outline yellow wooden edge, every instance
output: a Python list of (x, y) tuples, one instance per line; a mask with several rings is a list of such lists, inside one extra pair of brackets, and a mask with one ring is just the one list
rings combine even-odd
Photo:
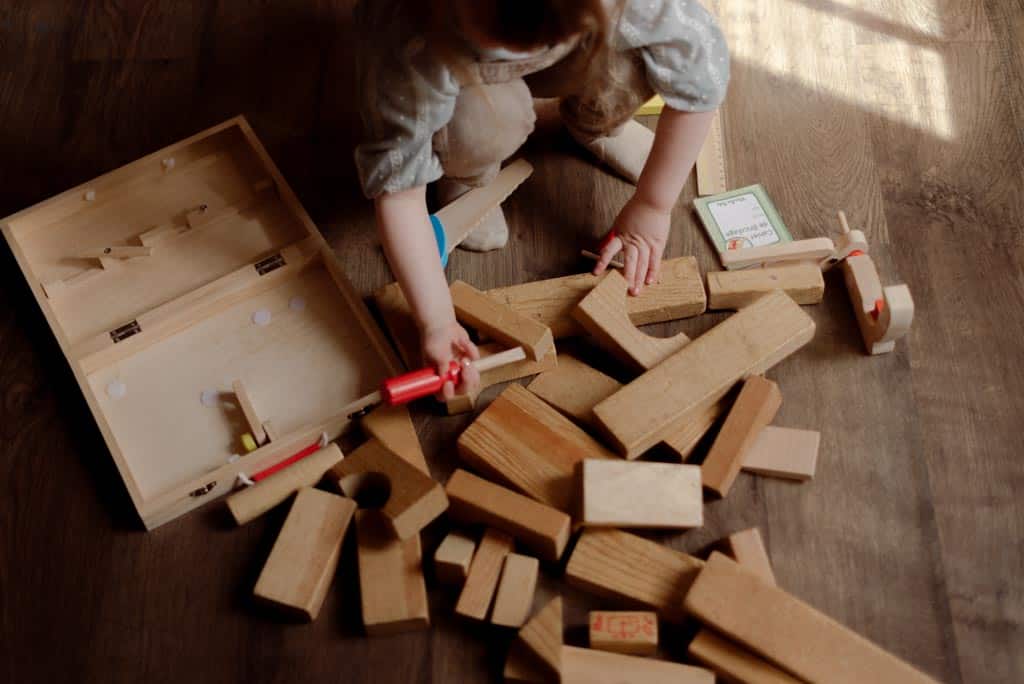
[(656, 115), (660, 115), (665, 105), (664, 101), (660, 95), (655, 95), (654, 97), (639, 108), (636, 113), (637, 116)]

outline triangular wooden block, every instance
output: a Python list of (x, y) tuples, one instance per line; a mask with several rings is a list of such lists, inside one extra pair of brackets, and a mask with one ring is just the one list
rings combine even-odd
[(562, 600), (560, 596), (553, 599), (543, 608), (520, 630), (518, 639), (529, 653), (542, 665), (548, 674), (554, 676), (554, 681), (560, 681), (561, 661), (561, 653), (563, 642), (563, 619)]

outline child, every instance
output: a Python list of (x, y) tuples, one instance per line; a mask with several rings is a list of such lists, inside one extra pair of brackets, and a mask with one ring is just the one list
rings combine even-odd
[[(560, 113), (572, 137), (638, 187), (617, 218), (594, 272), (602, 274), (615, 254), (624, 252), (624, 275), (634, 296), (656, 281), (670, 226), (670, 213), (698, 155), (715, 110), (724, 97), (729, 75), (728, 53), (720, 30), (697, 0), (362, 0), (357, 10), (361, 91), (368, 139), (354, 153), (365, 194), (375, 200), (378, 227), (385, 253), (419, 324), (423, 361), (443, 371), (452, 358), (477, 359), (478, 351), (455, 318), (426, 206), (425, 185), (438, 180), (438, 196), (445, 204), (475, 186), (486, 185), (534, 129), (533, 97), (560, 97)], [(505, 246), (509, 230), (500, 209), (473, 232), (462, 246), (483, 251)], [(667, 102), (655, 135), (631, 119), (637, 108), (657, 91)], [(474, 389), (480, 380), (471, 367), (463, 374), (462, 391)], [(442, 392), (447, 399), (455, 392), (450, 382)]]

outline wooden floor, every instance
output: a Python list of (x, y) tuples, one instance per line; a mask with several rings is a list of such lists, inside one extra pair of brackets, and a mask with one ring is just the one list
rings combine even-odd
[[(911, 336), (889, 357), (865, 357), (841, 281), (830, 275), (825, 304), (811, 310), (819, 328), (813, 344), (774, 371), (786, 399), (777, 423), (823, 431), (819, 477), (803, 486), (743, 476), (726, 501), (708, 505), (706, 527), (665, 542), (692, 551), (746, 525), (762, 527), (781, 585), (945, 682), (1024, 682), (1024, 463), (1021, 459), (1024, 377), (1024, 1), (1014, 0), (718, 0), (735, 59), (726, 123), (731, 184), (764, 183), (797, 237), (834, 234), (833, 212), (842, 207), (869, 236), (885, 282), (908, 282), (919, 310)], [(9, 253), (0, 262), (0, 682), (327, 681), (401, 683), (498, 681), (506, 637), (453, 619), (453, 595), (432, 591), (433, 631), (370, 641), (361, 636), (352, 546), (346, 546), (339, 577), (319, 621), (310, 626), (283, 625), (251, 605), (251, 587), (284, 516), (280, 510), (240, 530), (215, 506), (151, 533), (144, 533), (93, 421)], [(240, 112), (246, 114), (338, 252), (353, 282), (365, 295), (389, 280), (388, 270), (373, 236), (371, 208), (358, 192), (350, 152), (358, 134), (346, 1), (8, 0), (0, 5), (0, 215), (6, 215)], [(487, 255), (455, 254), (448, 274), (485, 288), (579, 271), (577, 251), (606, 230), (630, 188), (590, 163), (557, 129), (541, 130), (525, 152), (538, 172), (506, 205), (514, 236), (508, 249)], [(469, 418), (441, 418), (427, 408), (416, 418), (436, 476), (444, 477), (454, 465), (454, 439)], [(715, 264), (691, 213), (692, 181), (680, 199), (669, 254), (696, 254), (705, 269)], [(569, 637), (578, 642), (586, 610), (601, 605), (567, 588)], [(660, 331), (707, 329), (722, 317), (704, 316)], [(668, 633), (668, 653), (679, 658), (686, 634)], [(547, 573), (545, 594), (563, 587), (555, 572)]]

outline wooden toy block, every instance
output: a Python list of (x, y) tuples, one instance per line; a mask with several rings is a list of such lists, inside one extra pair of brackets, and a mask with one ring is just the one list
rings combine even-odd
[(429, 608), (422, 568), (422, 549), (419, 534), (402, 541), (398, 539), (386, 517), (376, 510), (361, 510), (356, 513), (357, 548), (362, 615), (365, 628), (369, 635), (374, 636), (426, 629), (430, 626)]
[(582, 485), (583, 491), (582, 524), (592, 527), (617, 527), (685, 529), (703, 526), (703, 499), (701, 485), (701, 468), (697, 466), (646, 462), (630, 462), (618, 460), (584, 460), (582, 466)]
[(638, 536), (618, 530), (587, 528), (583, 532), (570, 557), (565, 574), (570, 584), (605, 598), (615, 600), (643, 609), (655, 610), (663, 619), (675, 622), (683, 620), (682, 600), (704, 563), (699, 559)]
[(376, 291), (373, 297), (375, 305), (406, 368), (413, 369), (420, 367), (422, 358), (420, 350), (418, 329), (407, 300), (398, 283), (393, 282)]
[(575, 491), (576, 464), (587, 458), (616, 458), (613, 454), (563, 416), (518, 384), (512, 384), (460, 435), (457, 443), (460, 458), (480, 473), (561, 511), (572, 514), (576, 502)]
[(809, 682), (826, 682), (837, 684), (862, 684), (866, 682), (935, 683), (931, 678), (793, 596), (769, 584), (720, 553), (714, 553), (693, 584), (684, 601), (685, 609), (703, 623), (751, 649), (799, 678)]
[(628, 655), (643, 656), (653, 656), (657, 654), (658, 646), (658, 619), (656, 613), (644, 611), (590, 611), (589, 616), (589, 648)]
[(505, 558), (501, 576), (492, 609), (491, 622), (497, 625), (518, 628), (522, 627), (528, 618), (533, 602), (538, 578), (539, 562), (533, 557), (510, 553)]
[(434, 558), (434, 566), (436, 578), (443, 584), (458, 586), (465, 583), (476, 547), (476, 543), (470, 536), (454, 531), (449, 533), (435, 551)]
[(748, 684), (800, 684), (801, 680), (795, 678), (753, 653), (708, 629), (702, 629), (691, 642), (687, 652), (690, 658), (714, 671), (721, 681)]
[(562, 597), (556, 596), (537, 612), (519, 632), (518, 641), (524, 645), (527, 652), (541, 665), (548, 675), (557, 681), (561, 674), (561, 660), (563, 641), (563, 614)]
[(647, 684), (715, 684), (714, 673), (703, 668), (650, 658), (632, 656), (600, 650), (564, 646), (562, 650), (561, 684)]
[(436, 217), (441, 223), (445, 232), (446, 253), (450, 254), (481, 222), (489, 213), (499, 207), (533, 172), (533, 166), (524, 159), (518, 159), (503, 168), (492, 182), (486, 186), (471, 190), (437, 212)]
[[(585, 331), (572, 318), (572, 312), (582, 299), (600, 282), (602, 277), (586, 273), (490, 290), (488, 296), (550, 328), (556, 339), (581, 335)], [(646, 287), (640, 296), (627, 298), (626, 309), (633, 324), (638, 326), (696, 316), (706, 310), (706, 295), (703, 281), (695, 257), (689, 256), (663, 261), (659, 283)]]
[(546, 684), (550, 682), (557, 683), (559, 679), (551, 676), (533, 656), (527, 650), (523, 643), (517, 640), (510, 645), (503, 673), (503, 681), (507, 684)]
[(493, 599), (505, 558), (512, 550), (514, 545), (512, 537), (495, 529), (486, 529), (473, 558), (467, 578), (456, 605), (455, 612), (460, 615), (478, 620), (485, 620)]
[(625, 311), (627, 296), (627, 284), (623, 276), (616, 271), (609, 271), (603, 279), (579, 304), (573, 312), (573, 318), (604, 347), (624, 361), (642, 370), (649, 370), (687, 344), (689, 339), (684, 333), (671, 338), (656, 338), (643, 333), (633, 325)]
[(635, 458), (685, 425), (726, 395), (736, 382), (766, 371), (813, 339), (815, 328), (813, 320), (784, 292), (773, 292), (745, 308), (711, 330), (595, 407), (595, 414), (621, 453), (629, 458)]
[(562, 353), (557, 368), (541, 374), (528, 385), (529, 390), (565, 415), (579, 423), (588, 426), (596, 426), (596, 419), (593, 413), (593, 407), (619, 390), (623, 386), (619, 382), (595, 369), (572, 356)]
[(836, 250), (834, 242), (829, 238), (821, 237), (794, 241), (759, 247), (751, 247), (724, 251), (719, 254), (726, 270), (733, 270), (775, 264), (802, 262), (817, 264), (832, 258)]
[(558, 561), (564, 551), (569, 539), (571, 521), (567, 514), (506, 488), (478, 477), (464, 470), (457, 470), (448, 481), (446, 489), (450, 505), (450, 516), (459, 522), (484, 525), (503, 531), (521, 542), (546, 561)]
[(678, 421), (666, 430), (664, 442), (668, 447), (678, 455), (683, 462), (687, 461), (701, 441), (714, 425), (727, 408), (727, 402), (719, 401), (699, 411), (693, 416)]
[(459, 321), (474, 328), (507, 347), (523, 346), (531, 360), (539, 361), (554, 349), (554, 341), (549, 328), (526, 316), (518, 313), (489, 297), (484, 293), (461, 281), (457, 281), (450, 286), (452, 301)]
[(316, 619), (336, 571), (342, 542), (357, 505), (352, 501), (335, 495), (310, 488), (303, 488), (298, 493), (287, 518), (256, 584), (254, 594), (258, 598), (295, 611), (311, 621)]
[[(243, 525), (258, 517), (284, 501), (295, 492), (305, 487), (311, 487), (321, 480), (326, 472), (344, 458), (341, 451), (336, 444), (328, 444), (317, 452), (277, 472), (256, 484), (229, 496), (226, 500), (226, 504), (236, 524)], [(287, 453), (281, 458), (287, 458)]]
[(715, 112), (708, 135), (699, 153), (695, 166), (695, 171), (697, 178), (697, 192), (700, 197), (722, 194), (728, 190), (728, 179), (726, 166), (725, 139), (723, 120), (723, 113), (720, 109)]
[(338, 480), (339, 487), (345, 495), (353, 499), (365, 494), (387, 496), (380, 510), (391, 523), (398, 538), (404, 540), (417, 534), (447, 509), (448, 505), (447, 497), (441, 485), (387, 448), (377, 440), (372, 439), (331, 468), (331, 475)]
[(76, 256), (81, 259), (96, 259), (101, 261), (107, 259), (118, 260), (148, 257), (153, 255), (153, 248), (149, 246), (128, 246), (115, 246), (97, 247), (85, 249), (79, 252)]
[(725, 542), (729, 555), (738, 563), (743, 566), (766, 582), (774, 585), (776, 582), (769, 557), (763, 542), (759, 529), (755, 527), (731, 534), (727, 537)]
[(820, 433), (816, 431), (802, 430), (772, 426), (766, 426), (760, 432), (744, 458), (742, 470), (753, 474), (802, 481), (811, 480), (815, 474), (820, 442)]
[[(482, 372), (481, 376), (480, 391), (499, 384), (550, 371), (558, 367), (559, 359), (556, 349), (552, 348), (545, 357), (538, 361), (527, 359)], [(457, 395), (445, 404), (449, 415), (467, 412), (475, 408), (477, 396)], [(502, 345), (491, 343), (477, 345), (482, 359), (486, 359), (504, 350)]]
[(382, 406), (372, 411), (362, 419), (362, 426), (365, 433), (423, 473), (429, 475), (429, 471), (419, 439), (406, 406), (386, 407)]
[(232, 388), (237, 400), (239, 407), (242, 412), (250, 432), (259, 446), (267, 442), (267, 436), (261, 420), (256, 412), (250, 396), (241, 380), (235, 380), (232, 384)]
[(777, 384), (761, 376), (755, 375), (746, 380), (711, 449), (701, 467), (702, 485), (722, 498), (727, 495), (739, 472), (746, 456), (761, 430), (772, 421), (781, 405), (782, 398)]
[(817, 265), (807, 263), (734, 271), (711, 272), (707, 274), (709, 309), (740, 309), (767, 293), (777, 290), (783, 290), (800, 305), (818, 304), (822, 301), (824, 293), (824, 280), (821, 270)]

